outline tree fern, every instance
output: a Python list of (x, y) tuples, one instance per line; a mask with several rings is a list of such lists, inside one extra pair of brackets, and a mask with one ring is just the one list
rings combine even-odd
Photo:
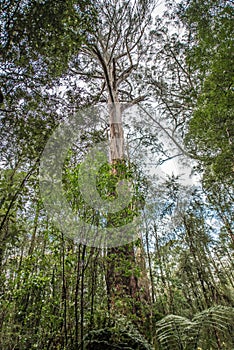
[[(222, 306), (215, 306), (196, 314), (191, 321), (184, 317), (176, 315), (168, 315), (156, 323), (157, 330), (156, 328), (157, 339), (163, 349), (184, 350), (195, 350), (199, 346), (206, 350), (208, 345), (210, 349), (217, 348), (217, 337), (222, 336), (228, 333), (228, 328), (232, 326), (234, 319), (234, 308)], [(227, 348), (224, 346), (230, 346), (230, 342), (232, 342), (230, 335), (229, 337), (229, 345), (223, 343), (223, 349)]]

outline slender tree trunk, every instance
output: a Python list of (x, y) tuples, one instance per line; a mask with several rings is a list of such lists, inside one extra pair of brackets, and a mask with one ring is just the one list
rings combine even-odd
[(80, 260), (81, 248), (81, 244), (79, 244), (77, 256), (77, 260), (76, 277), (75, 296), (75, 347), (79, 348), (78, 347), (79, 341), (79, 315), (78, 300), (79, 292), (80, 274)]
[(83, 350), (84, 350), (84, 286), (85, 262), (86, 246), (84, 245), (83, 247), (81, 261), (81, 286), (80, 305), (80, 317), (81, 315), (80, 324), (80, 331), (81, 345), (80, 349)]
[(32, 255), (34, 251), (35, 244), (37, 231), (39, 215), (40, 211), (40, 207), (39, 203), (37, 203), (36, 212), (34, 220), (34, 224), (33, 231), (32, 235), (29, 249), (28, 254), (28, 255)]
[(68, 341), (67, 330), (67, 289), (66, 282), (65, 263), (65, 243), (63, 233), (62, 235), (62, 296), (63, 314), (63, 327), (64, 331), (65, 345), (67, 346)]
[(151, 292), (152, 304), (156, 303), (155, 302), (155, 294), (154, 281), (153, 274), (151, 257), (149, 245), (149, 233), (148, 228), (147, 226), (146, 233), (146, 245), (147, 255), (149, 266), (150, 282)]

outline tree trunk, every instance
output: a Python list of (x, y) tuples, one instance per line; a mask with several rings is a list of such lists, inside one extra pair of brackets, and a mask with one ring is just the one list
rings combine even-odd
[[(135, 270), (138, 265), (135, 258), (134, 244), (130, 243), (119, 247), (109, 248), (107, 254), (107, 288), (110, 312), (114, 314), (117, 312), (139, 314), (140, 289), (139, 286), (138, 279), (134, 270)], [(109, 114), (110, 138), (110, 162), (112, 166), (112, 171), (114, 175), (118, 176), (118, 170), (117, 165), (121, 163), (125, 164), (124, 149), (124, 134), (122, 118), (122, 108), (118, 98), (118, 92), (116, 88), (116, 78), (113, 72), (115, 72), (115, 62), (113, 59), (112, 68), (109, 72), (109, 96), (108, 100)], [(146, 296), (148, 301), (148, 294), (145, 293)], [(117, 308), (117, 304), (122, 306), (118, 307)]]

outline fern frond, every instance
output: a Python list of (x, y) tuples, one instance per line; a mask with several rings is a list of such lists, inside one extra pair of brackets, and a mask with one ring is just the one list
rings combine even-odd
[(204, 343), (204, 337), (216, 330), (222, 333), (226, 331), (234, 322), (234, 309), (226, 306), (217, 305), (198, 313), (190, 320), (184, 317), (176, 315), (168, 315), (156, 323), (157, 330), (156, 328), (157, 339), (164, 349), (187, 350), (196, 349), (199, 343)]

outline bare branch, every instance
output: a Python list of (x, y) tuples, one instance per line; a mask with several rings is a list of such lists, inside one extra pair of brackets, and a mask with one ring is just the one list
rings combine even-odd
[(140, 109), (142, 109), (151, 120), (158, 126), (159, 126), (159, 128), (165, 132), (165, 133), (173, 142), (183, 154), (189, 157), (191, 157), (191, 155), (184, 149), (181, 146), (172, 135), (168, 132), (167, 128), (163, 127), (163, 125), (153, 117), (152, 116), (142, 105), (139, 105)]
[(130, 108), (130, 107), (139, 103), (145, 100), (147, 96), (148, 95), (141, 95), (143, 96), (139, 96), (131, 101), (126, 103), (123, 105), (121, 107), (122, 112), (128, 108)]

